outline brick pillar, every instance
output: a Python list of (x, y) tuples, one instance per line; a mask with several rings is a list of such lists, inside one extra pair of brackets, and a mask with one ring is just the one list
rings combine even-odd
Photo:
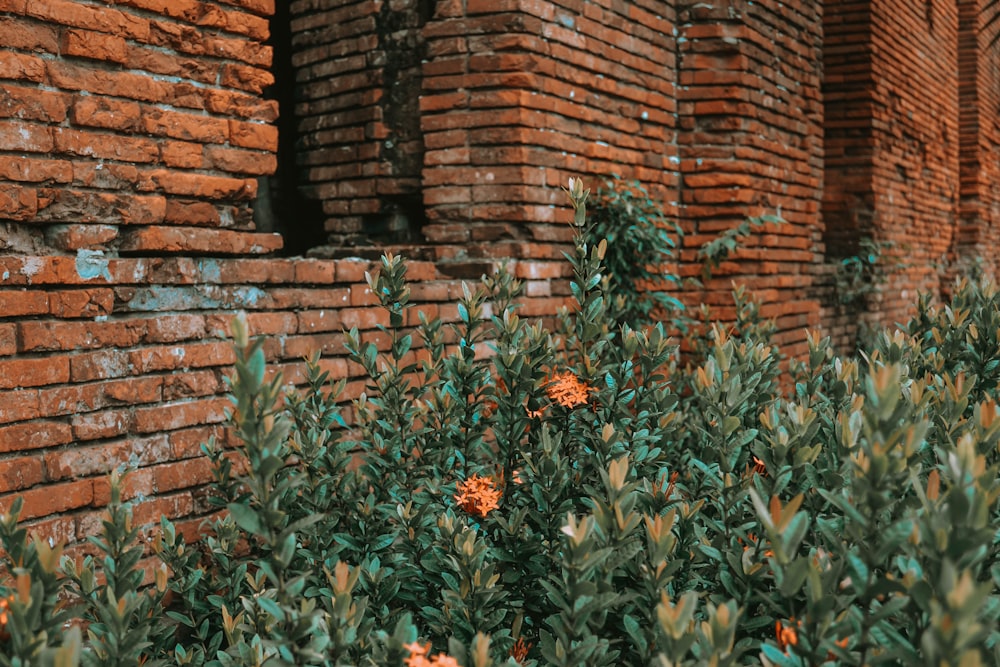
[(983, 0), (964, 0), (959, 3), (959, 34), (958, 38), (959, 92), (960, 191), (959, 220), (954, 246), (954, 253), (960, 269), (983, 259), (983, 269), (995, 272), (999, 267), (994, 252), (1000, 242), (1000, 127), (996, 122), (1000, 109), (1000, 4)]
[(700, 298), (717, 307), (723, 319), (732, 315), (731, 282), (746, 283), (763, 302), (763, 316), (776, 318), (781, 340), (794, 355), (805, 341), (802, 327), (818, 324), (818, 305), (809, 294), (821, 236), (819, 207), (822, 173), (822, 110), (820, 98), (821, 8), (819, 2), (785, 3), (766, 1), (717, 3), (689, 2), (679, 3), (680, 52), (678, 101), (681, 131), (678, 140), (681, 161), (683, 218), (690, 231), (685, 259), (693, 263), (696, 249), (722, 232), (757, 214), (780, 215), (787, 223), (758, 230), (731, 262), (723, 265)]
[(871, 2), (872, 26), (872, 77), (871, 96), (873, 127), (872, 181), (875, 219), (873, 224), (876, 240), (887, 244), (880, 269), (888, 276), (875, 307), (885, 324), (903, 321), (912, 313), (918, 290), (939, 291), (942, 272), (957, 224), (959, 188), (959, 65), (957, 52), (959, 19), (956, 3), (942, 2), (915, 3), (905, 0)]

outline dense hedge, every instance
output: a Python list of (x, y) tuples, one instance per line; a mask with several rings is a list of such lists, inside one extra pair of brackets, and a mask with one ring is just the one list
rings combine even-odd
[(821, 665), (1000, 665), (997, 537), (1000, 350), (1000, 296), (992, 285), (961, 284), (950, 305), (936, 309), (924, 298), (906, 330), (882, 333), (873, 347), (855, 359), (839, 357), (816, 335), (805, 361), (782, 360), (752, 302), (742, 299), (736, 325), (712, 327), (698, 362), (682, 365), (663, 324), (639, 331), (613, 326), (600, 274), (607, 243), (588, 246), (583, 190), (571, 192), (580, 234), (573, 265), (576, 306), (553, 332), (517, 317), (518, 282), (501, 271), (461, 299), (457, 326), (427, 321), (414, 333), (402, 329), (408, 298), (403, 260), (387, 256), (371, 284), (390, 316), (381, 348), (351, 332), (348, 351), (370, 376), (370, 391), (356, 403), (351, 426), (340, 417), (336, 386), (312, 363), (309, 390), (282, 398), (281, 379), (268, 375), (261, 349), (237, 324), (232, 425), (242, 445), (234, 453), (207, 446), (216, 468), (216, 502), (230, 511), (209, 524), (204, 540), (186, 546), (166, 520), (158, 533), (156, 585), (141, 589), (143, 547), (116, 490), (98, 547), (105, 558), (59, 564), (59, 548), (27, 537), (12, 513), (0, 525), (10, 575), (1, 612), (0, 664), (425, 665)]

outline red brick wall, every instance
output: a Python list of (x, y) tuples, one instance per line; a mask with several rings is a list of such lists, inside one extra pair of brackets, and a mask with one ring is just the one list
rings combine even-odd
[(1000, 114), (1000, 3), (988, 0), (966, 0), (959, 3), (959, 54), (960, 209), (956, 249), (960, 266), (985, 259), (985, 268), (997, 271), (995, 249), (1000, 243), (1000, 123), (996, 122)]
[(259, 42), (267, 35), (270, 3), (259, 0), (166, 3), (137, 0), (110, 5), (54, 0), (4, 1), (0, 18), (0, 77), (4, 78), (0, 99), (0, 144), (17, 158), (0, 160), (0, 212), (8, 222), (5, 244), (9, 250), (29, 251), (42, 246), (51, 251), (116, 249), (122, 252), (228, 252), (244, 254), (272, 249), (281, 243), (278, 238), (251, 234), (250, 203), (256, 193), (256, 176), (274, 170), (274, 106), (260, 99), (261, 87), (270, 83), (270, 51)]
[(885, 256), (889, 274), (876, 308), (885, 323), (903, 321), (912, 310), (918, 290), (938, 291), (940, 270), (946, 261), (957, 219), (959, 130), (958, 125), (958, 61), (955, 47), (958, 37), (958, 14), (954, 3), (934, 1), (921, 4), (900, 0), (892, 2), (873, 2), (873, 106), (875, 145), (873, 164), (876, 239), (889, 244)]
[(427, 150), (423, 175), (428, 219), (426, 236), (431, 242), (460, 243), (470, 254), (486, 240), (491, 243), (479, 252), (527, 256), (551, 252), (524, 242), (564, 242), (570, 238), (560, 185), (573, 173), (641, 179), (668, 203), (676, 200), (673, 8), (664, 1), (633, 3), (582, 1), (509, 0), (503, 1), (438, 2), (434, 18), (425, 29), (429, 58), (423, 69), (422, 127)]
[(763, 302), (762, 314), (777, 321), (779, 340), (792, 355), (804, 350), (805, 327), (818, 325), (819, 305), (811, 295), (814, 270), (822, 258), (819, 249), (821, 227), (819, 209), (822, 176), (821, 7), (819, 2), (784, 3), (767, 1), (720, 3), (684, 2), (680, 8), (679, 147), (683, 176), (682, 219), (688, 230), (685, 256), (693, 272), (697, 270), (694, 254), (707, 241), (753, 215), (780, 215), (787, 223), (758, 229), (738, 254), (723, 265), (699, 297), (715, 307), (718, 317), (732, 317), (732, 282), (746, 282)]

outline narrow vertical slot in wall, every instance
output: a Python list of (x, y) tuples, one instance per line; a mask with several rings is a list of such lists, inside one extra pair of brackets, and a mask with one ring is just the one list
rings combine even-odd
[(254, 217), (258, 230), (281, 233), (284, 240), (283, 255), (300, 255), (325, 242), (322, 205), (319, 201), (306, 197), (301, 190), (302, 177), (299, 157), (300, 117), (296, 107), (299, 96), (293, 54), (291, 13), (288, 2), (277, 2), (270, 24), (270, 35), (267, 44), (273, 48), (272, 67), (275, 82), (264, 91), (265, 97), (278, 102), (279, 114), (276, 123), (278, 130), (277, 168), (274, 174), (260, 179), (259, 195), (255, 206)]

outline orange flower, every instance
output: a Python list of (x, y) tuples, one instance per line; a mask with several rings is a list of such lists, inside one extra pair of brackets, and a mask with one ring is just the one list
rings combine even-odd
[(766, 464), (759, 458), (755, 455), (752, 455), (751, 461), (747, 465), (744, 475), (744, 478), (748, 477), (752, 474), (755, 474), (766, 477), (767, 475), (767, 471)]
[(7, 628), (9, 620), (9, 609), (11, 600), (13, 600), (13, 595), (8, 598), (0, 598), (0, 641), (5, 641), (11, 637)]
[(592, 387), (583, 382), (570, 371), (566, 371), (555, 375), (545, 389), (547, 395), (552, 401), (570, 409), (589, 403), (590, 394), (594, 391)]
[(444, 653), (440, 653), (428, 660), (426, 656), (431, 647), (431, 644), (422, 645), (418, 642), (414, 642), (403, 646), (411, 653), (405, 660), (405, 667), (461, 667), (456, 659)]
[[(834, 642), (836, 646), (844, 650), (846, 650), (848, 646), (850, 637), (843, 637), (843, 638)], [(837, 656), (831, 651), (829, 651), (826, 660), (829, 661), (837, 660)]]
[(457, 487), (458, 493), (453, 497), (462, 509), (470, 514), (481, 517), (486, 517), (489, 512), (499, 508), (498, 504), (501, 497), (501, 493), (492, 477), (483, 477), (473, 473), (467, 480), (458, 482)]
[[(784, 626), (780, 620), (777, 620), (775, 629), (777, 642), (780, 649), (786, 654), (788, 653), (788, 647), (797, 645), (798, 641), (797, 632), (796, 628), (799, 624)], [(789, 620), (794, 623), (795, 619), (793, 618)]]
[(513, 658), (518, 664), (523, 664), (527, 657), (529, 651), (533, 644), (529, 642), (525, 642), (523, 637), (519, 637), (515, 644), (512, 647), (509, 652), (509, 656)]
[(403, 646), (410, 654), (405, 660), (405, 667), (426, 667), (430, 664), (426, 657), (427, 652), (430, 650), (431, 644), (422, 645), (417, 642), (413, 642)]

